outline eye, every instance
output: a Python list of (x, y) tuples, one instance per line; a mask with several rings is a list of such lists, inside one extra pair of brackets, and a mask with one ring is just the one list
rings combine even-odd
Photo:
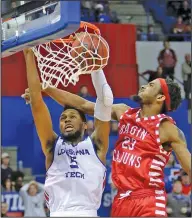
[(72, 119), (77, 118), (75, 116), (71, 116)]

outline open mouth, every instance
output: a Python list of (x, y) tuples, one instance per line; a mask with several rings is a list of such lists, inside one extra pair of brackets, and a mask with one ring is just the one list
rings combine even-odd
[(74, 129), (73, 125), (69, 124), (68, 123), (65, 127), (65, 131), (68, 131), (66, 132), (71, 131)]

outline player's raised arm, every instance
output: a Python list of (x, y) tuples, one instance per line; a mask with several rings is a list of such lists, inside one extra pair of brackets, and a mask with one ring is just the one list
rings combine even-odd
[[(87, 100), (79, 96), (63, 90), (57, 88), (51, 87), (49, 87), (42, 91), (44, 92), (50, 96), (50, 97), (61, 105), (63, 106), (67, 105), (73, 107), (74, 107), (84, 112), (84, 113), (89, 115), (92, 116), (94, 115), (94, 111), (95, 103)], [(113, 104), (112, 107), (111, 119), (114, 120), (119, 120), (121, 115), (130, 107), (125, 104), (121, 103), (122, 104)], [(28, 102), (30, 102), (30, 96), (29, 91), (27, 88), (22, 96)]]
[(34, 55), (31, 49), (25, 49), (24, 52), (25, 59), (26, 63), (27, 77), (28, 84), (30, 96), (30, 100), (32, 112), (37, 131), (40, 141), (41, 141), (42, 149), (46, 157), (51, 153), (54, 142), (57, 136), (54, 132), (53, 130), (51, 117), (48, 109), (42, 98), (41, 87), (40, 81), (36, 67), (36, 65)]
[(164, 137), (166, 141), (171, 143), (171, 146), (179, 162), (184, 170), (189, 176), (191, 179), (191, 155), (187, 148), (186, 140), (183, 132), (177, 127), (173, 124), (168, 121), (166, 121), (162, 123), (161, 128), (163, 128), (164, 136)]
[(105, 162), (106, 154), (108, 150), (109, 139), (110, 129), (110, 124), (111, 116), (113, 101), (113, 94), (110, 87), (107, 82), (104, 74), (103, 70), (101, 70), (97, 72), (93, 72), (91, 75), (93, 84), (95, 88), (97, 96), (97, 98), (94, 111), (95, 125), (95, 129), (91, 137), (95, 144), (97, 148), (97, 153), (100, 159), (104, 162)]
[(74, 94), (57, 88), (52, 87), (48, 87), (42, 92), (45, 92), (47, 94), (58, 103), (63, 106), (67, 105), (73, 107), (74, 107), (80, 110), (89, 115), (93, 116), (94, 112), (94, 109), (95, 103), (87, 100), (79, 96)]

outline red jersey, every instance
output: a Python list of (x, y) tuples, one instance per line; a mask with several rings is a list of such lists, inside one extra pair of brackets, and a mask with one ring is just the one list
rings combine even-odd
[(167, 119), (174, 123), (173, 119), (167, 115), (161, 114), (154, 116), (149, 117), (139, 118), (140, 109), (136, 108), (136, 109), (129, 108), (121, 117), (119, 123), (119, 138), (117, 142), (113, 153), (112, 170), (112, 178), (115, 185), (120, 192), (125, 192), (129, 190), (133, 191), (140, 189), (147, 189), (151, 188), (158, 189), (164, 189), (164, 168), (168, 161), (171, 153), (164, 150), (162, 145), (160, 144), (159, 131), (160, 122), (165, 119)]

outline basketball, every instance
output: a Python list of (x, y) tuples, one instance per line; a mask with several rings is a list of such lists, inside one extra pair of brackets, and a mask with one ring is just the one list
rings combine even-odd
[(72, 47), (71, 55), (73, 59), (79, 63), (82, 70), (90, 71), (94, 71), (102, 68), (107, 65), (109, 54), (108, 44), (105, 40), (105, 39), (100, 36), (93, 34), (79, 33), (75, 41), (73, 42)]

